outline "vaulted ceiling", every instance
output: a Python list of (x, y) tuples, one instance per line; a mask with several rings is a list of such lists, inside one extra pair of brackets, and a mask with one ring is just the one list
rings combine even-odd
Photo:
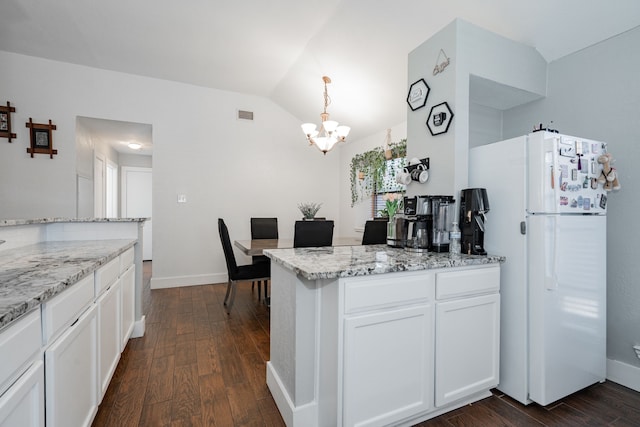
[(640, 0), (483, 0), (212, 0), (169, 1), (165, 0), (55, 0), (1, 0), (0, 5), (0, 50), (99, 68), (268, 97), (300, 120), (318, 122), (322, 106), (322, 75), (329, 75), (333, 82), (328, 89), (333, 102), (329, 109), (333, 119), (352, 127), (351, 138), (359, 138), (406, 120), (407, 58), (411, 51), (457, 17), (537, 49), (550, 62), (640, 25)]

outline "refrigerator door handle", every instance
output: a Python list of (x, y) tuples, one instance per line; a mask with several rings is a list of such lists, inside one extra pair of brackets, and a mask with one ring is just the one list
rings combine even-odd
[(557, 290), (558, 286), (557, 269), (558, 259), (559, 255), (558, 250), (558, 242), (559, 228), (558, 221), (556, 216), (551, 216), (547, 219), (552, 222), (552, 242), (551, 253), (547, 256), (549, 257), (547, 261), (548, 265), (550, 261), (550, 269), (545, 276), (545, 285), (546, 289), (552, 291)]

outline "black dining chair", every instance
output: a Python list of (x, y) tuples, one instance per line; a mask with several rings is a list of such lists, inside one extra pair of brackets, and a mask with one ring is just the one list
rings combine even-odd
[(386, 244), (387, 239), (387, 227), (388, 221), (378, 220), (368, 220), (365, 224), (362, 242), (362, 245), (381, 244)]
[[(250, 219), (251, 233), (251, 240), (262, 239), (278, 239), (278, 225), (277, 218), (266, 218), (252, 217)], [(262, 262), (270, 262), (269, 258), (263, 255), (258, 256), (253, 256), (252, 259), (253, 265)], [(257, 281), (258, 287), (258, 300), (261, 300), (261, 288), (262, 281)], [(264, 295), (266, 300), (268, 296), (268, 281), (264, 281), (265, 289)], [(252, 291), (254, 290), (256, 281), (252, 281)]]
[(332, 246), (334, 224), (334, 220), (325, 220), (323, 221), (296, 221), (294, 231), (294, 248)]
[(239, 281), (267, 281), (270, 277), (270, 263), (261, 263), (238, 266), (235, 257), (229, 234), (228, 229), (223, 219), (219, 218), (218, 223), (220, 238), (224, 253), (228, 272), (228, 283), (224, 303), (229, 314), (235, 298), (237, 283)]

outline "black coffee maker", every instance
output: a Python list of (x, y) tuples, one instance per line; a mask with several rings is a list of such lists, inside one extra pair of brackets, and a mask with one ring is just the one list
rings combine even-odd
[(485, 213), (490, 210), (486, 189), (482, 188), (461, 189), (460, 206), (460, 217), (459, 224), (461, 232), (461, 253), (473, 255), (486, 255), (487, 253), (484, 247), (485, 217)]

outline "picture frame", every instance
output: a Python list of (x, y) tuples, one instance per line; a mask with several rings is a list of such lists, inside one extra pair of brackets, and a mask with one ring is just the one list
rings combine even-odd
[(9, 143), (11, 143), (12, 139), (16, 138), (16, 133), (12, 133), (11, 118), (11, 113), (15, 112), (15, 107), (12, 107), (8, 101), (6, 106), (0, 106), (0, 137), (7, 138)]
[(52, 131), (56, 129), (56, 125), (52, 124), (51, 120), (46, 124), (33, 123), (32, 118), (29, 118), (29, 122), (26, 123), (26, 127), (30, 129), (30, 146), (27, 151), (33, 159), (34, 154), (48, 154), (51, 159), (58, 153), (56, 149), (53, 150)]
[(407, 102), (413, 112), (425, 106), (427, 101), (428, 96), (430, 89), (425, 80), (422, 78), (411, 84), (407, 96)]
[(442, 134), (447, 132), (451, 123), (452, 119), (454, 115), (447, 102), (443, 102), (432, 107), (426, 123), (432, 136)]

